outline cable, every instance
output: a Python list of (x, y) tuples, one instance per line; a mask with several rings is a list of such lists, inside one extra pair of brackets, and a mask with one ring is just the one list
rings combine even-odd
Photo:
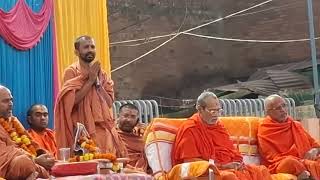
[[(136, 41), (139, 41), (144, 40), (144, 42), (140, 43), (133, 44), (127, 45), (118, 45), (114, 43), (110, 43), (110, 47), (118, 46), (119, 47), (134, 47), (142, 45), (149, 43), (151, 43), (162, 39), (159, 38), (152, 40), (149, 38), (145, 38), (147, 39), (140, 39)], [(188, 14), (188, 5), (187, 0), (185, 0), (185, 11), (184, 18), (177, 31), (175, 32), (180, 32), (180, 31), (184, 24)], [(175, 34), (177, 33), (173, 33), (171, 34)], [(120, 44), (122, 44), (121, 42)]]
[[(112, 42), (110, 43), (111, 47), (116, 45), (118, 46), (120, 46), (116, 44), (120, 44), (133, 42), (140, 41), (144, 41), (155, 42), (153, 41), (149, 41), (155, 39), (159, 39), (167, 37), (170, 37), (176, 34), (177, 33), (172, 33), (170, 34), (160, 35), (158, 36), (148, 37), (136, 39), (122, 41)], [(298, 2), (294, 3), (293, 3), (277, 7), (265, 9), (263, 10), (253, 12), (245, 13), (233, 16), (233, 18), (243, 16), (250, 15), (262, 12), (278, 9), (280, 9), (284, 7), (288, 7), (292, 5), (298, 4), (300, 2), (296, 3)], [(144, 42), (143, 44), (145, 44)]]
[[(289, 7), (293, 5), (299, 4), (300, 3), (304, 1), (299, 1), (294, 3), (283, 5), (284, 6), (273, 7), (257, 11), (245, 13), (234, 16), (233, 17), (233, 18), (238, 17), (250, 15), (259, 13), (272, 10), (276, 10), (281, 9), (285, 7)], [(294, 5), (293, 7), (295, 7)]]
[[(161, 40), (161, 38), (164, 38), (162, 37), (156, 37), (155, 39), (152, 37), (150, 38), (148, 38), (136, 39), (132, 41), (128, 41), (130, 42), (141, 41), (145, 41), (142, 43), (133, 44), (125, 45), (116, 45), (119, 44), (127, 43), (127, 41), (118, 42), (112, 43), (110, 43), (110, 47), (118, 46), (123, 47), (134, 47), (142, 45), (149, 43), (150, 43)], [(185, 0), (185, 10), (184, 17), (181, 24), (180, 25), (177, 31), (176, 31), (168, 35), (172, 36), (170, 35), (174, 35), (176, 34), (175, 32), (180, 32), (180, 31), (186, 20), (188, 13), (188, 4), (187, 0)], [(169, 36), (165, 36), (163, 37), (167, 37)], [(153, 38), (154, 40), (152, 40)]]
[(118, 67), (112, 70), (111, 69), (111, 73), (112, 73), (118, 70), (123, 68), (124, 67), (133, 63), (144, 57), (160, 48), (175, 38), (182, 33), (177, 33), (177, 34), (164, 42), (155, 48), (138, 57)]
[(202, 27), (207, 26), (211, 24), (222, 20), (227, 19), (238, 14), (240, 14), (242, 13), (250, 10), (268, 3), (272, 2), (274, 0), (268, 0), (263, 2), (245, 9), (239, 11), (228, 15), (224, 17), (216, 19), (207, 23), (205, 23), (195, 27), (189, 29), (175, 34), (174, 36), (162, 43), (158, 46), (142, 55), (112, 70), (111, 69), (111, 73), (112, 73), (118, 70), (123, 68), (124, 67), (133, 63), (153, 52), (160, 48), (169, 42), (174, 39), (181, 34), (189, 32)]
[(186, 100), (184, 101), (190, 100), (194, 100), (192, 99), (182, 99), (172, 98), (160, 96), (152, 95), (148, 95), (145, 97), (156, 98), (163, 99), (172, 100), (179, 101)]
[(177, 31), (177, 32), (181, 32), (180, 31), (184, 24), (188, 14), (188, 4), (187, 0), (185, 0), (185, 11), (184, 18)]
[(134, 47), (142, 45), (149, 43), (150, 43), (161, 40), (162, 39), (155, 39), (153, 40), (146, 40), (145, 42), (141, 43), (132, 44), (126, 45), (110, 45), (110, 47), (115, 47), (113, 46), (122, 47)]
[(169, 37), (175, 35), (176, 35), (176, 33), (172, 33), (170, 34), (162, 35), (150, 37), (148, 37), (137, 39), (129, 40), (114, 42), (110, 43), (110, 45), (114, 45), (119, 44), (127, 43), (139, 41), (147, 41), (149, 40), (162, 38)]
[[(184, 34), (192, 36), (194, 36), (202, 38), (213, 39), (227, 41), (244, 42), (264, 43), (286, 43), (299, 42), (303, 42), (311, 40), (309, 39), (301, 39), (283, 40), (257, 40), (243, 39), (229, 38), (217, 37), (213, 36), (201, 35), (193, 33), (182, 33)], [(315, 39), (320, 39), (320, 37), (316, 37)]]

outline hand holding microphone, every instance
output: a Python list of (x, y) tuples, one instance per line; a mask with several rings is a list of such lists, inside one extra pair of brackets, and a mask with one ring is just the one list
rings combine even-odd
[(95, 82), (96, 87), (100, 87), (101, 84), (98, 76), (97, 75), (96, 84)]

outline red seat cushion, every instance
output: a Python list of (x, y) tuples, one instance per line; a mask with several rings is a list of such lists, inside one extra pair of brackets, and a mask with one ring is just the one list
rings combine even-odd
[(72, 163), (59, 163), (53, 166), (51, 170), (51, 174), (56, 177), (70, 176), (79, 175), (84, 175), (95, 174), (99, 171), (97, 171), (97, 167), (98, 163), (96, 162), (74, 162)]

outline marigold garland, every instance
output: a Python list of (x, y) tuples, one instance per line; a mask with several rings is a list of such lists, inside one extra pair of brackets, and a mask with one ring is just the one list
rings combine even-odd
[(92, 140), (86, 137), (81, 137), (78, 142), (81, 147), (85, 149), (91, 153), (94, 153), (98, 151), (98, 147), (97, 149), (95, 142)]
[(9, 122), (2, 118), (0, 118), (0, 123), (1, 125), (6, 131), (10, 136), (12, 141), (14, 141), (18, 146), (26, 151), (35, 157), (37, 156), (36, 149), (32, 143), (29, 137), (25, 131), (24, 127), (19, 123), (17, 119), (13, 118), (11, 119), (12, 127), (11, 127)]
[(80, 156), (74, 156), (74, 157), (69, 159), (69, 162), (73, 162), (86, 161), (94, 159), (107, 159), (111, 161), (112, 162), (116, 161), (116, 159), (117, 159), (115, 155), (110, 153), (99, 153), (98, 150), (100, 148), (98, 148), (93, 140), (89, 138), (85, 137), (81, 137), (78, 142), (78, 143), (81, 147), (89, 152), (90, 153), (85, 153), (84, 155)]

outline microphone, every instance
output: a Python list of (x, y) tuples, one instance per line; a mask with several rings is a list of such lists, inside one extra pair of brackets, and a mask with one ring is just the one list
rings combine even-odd
[(95, 85), (97, 86), (95, 87), (100, 87), (101, 84), (98, 76), (97, 76)]

